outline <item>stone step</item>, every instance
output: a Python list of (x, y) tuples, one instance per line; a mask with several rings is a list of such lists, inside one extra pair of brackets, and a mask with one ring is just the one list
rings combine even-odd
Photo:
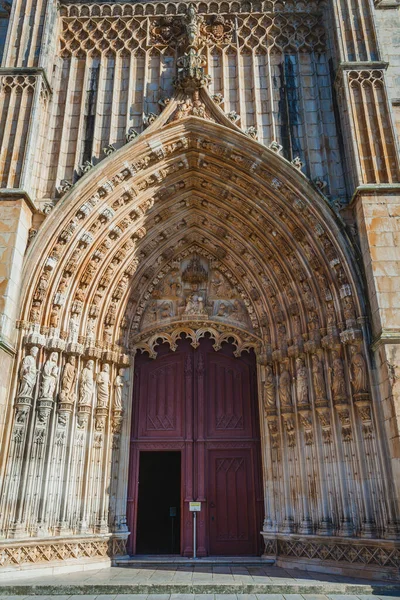
[(325, 583), (316, 582), (302, 583), (290, 583), (286, 582), (278, 583), (228, 584), (214, 583), (162, 583), (146, 584), (101, 582), (97, 583), (82, 583), (44, 584), (39, 582), (35, 583), (15, 584), (6, 584), (0, 585), (0, 596), (42, 596), (99, 595), (142, 594), (140, 595), (163, 594), (167, 595), (176, 594), (217, 594), (221, 595), (230, 594), (272, 594), (285, 595), (289, 594), (330, 595), (367, 595), (400, 597), (400, 584), (381, 583), (365, 584)]
[(184, 566), (194, 566), (198, 567), (203, 565), (212, 566), (258, 566), (273, 565), (276, 560), (259, 557), (221, 556), (215, 557), (209, 556), (195, 559), (176, 555), (159, 555), (155, 556), (147, 555), (138, 555), (131, 557), (116, 558), (114, 561), (115, 566), (136, 568), (141, 566), (150, 567), (152, 566), (157, 567), (163, 566), (167, 567), (171, 565)]

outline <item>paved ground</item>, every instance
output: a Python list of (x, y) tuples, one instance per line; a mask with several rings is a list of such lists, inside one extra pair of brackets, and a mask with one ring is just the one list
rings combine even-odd
[(250, 594), (156, 594), (149, 595), (131, 594), (124, 594), (114, 595), (63, 595), (9, 596), (1, 596), (5, 600), (49, 600), (53, 598), (56, 600), (394, 600), (398, 600), (400, 595), (392, 596), (385, 595), (379, 596), (372, 594), (361, 594), (357, 595), (333, 594), (326, 595), (320, 594), (258, 594), (254, 595)]
[(75, 573), (40, 576), (19, 577), (15, 575), (9, 580), (0, 580), (0, 592), (1, 600), (6, 597), (18, 600), (30, 598), (38, 600), (57, 596), (58, 600), (146, 600), (149, 596), (149, 600), (344, 600), (348, 598), (366, 600), (400, 598), (400, 582), (374, 582), (370, 580), (284, 569), (269, 565), (257, 566), (174, 565), (164, 566), (139, 566), (127, 568), (116, 567)]

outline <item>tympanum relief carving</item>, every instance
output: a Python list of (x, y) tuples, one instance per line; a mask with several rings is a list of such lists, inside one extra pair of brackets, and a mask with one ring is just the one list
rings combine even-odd
[(252, 326), (245, 306), (238, 292), (227, 278), (207, 259), (195, 254), (179, 262), (174, 262), (169, 273), (165, 276), (153, 291), (144, 311), (141, 324), (141, 330), (177, 320), (191, 320), (196, 319), (220, 322), (228, 322), (243, 328), (251, 330)]

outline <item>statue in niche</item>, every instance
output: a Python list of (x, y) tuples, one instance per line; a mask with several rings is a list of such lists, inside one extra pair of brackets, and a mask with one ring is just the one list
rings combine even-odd
[(76, 343), (78, 339), (79, 325), (79, 317), (77, 314), (73, 314), (70, 319), (69, 322), (69, 341), (75, 343)]
[(337, 351), (333, 351), (332, 354), (333, 359), (332, 366), (330, 370), (332, 379), (332, 388), (333, 400), (337, 402), (346, 399), (346, 387), (344, 371), (343, 363)]
[(275, 384), (274, 379), (272, 368), (269, 364), (266, 367), (266, 373), (264, 387), (264, 405), (265, 409), (272, 409), (276, 408)]
[(335, 307), (333, 302), (329, 302), (326, 304), (327, 318), (327, 325), (330, 327), (334, 327), (336, 324), (336, 314)]
[(92, 398), (94, 389), (94, 376), (93, 372), (94, 368), (94, 364), (93, 360), (89, 360), (86, 365), (83, 369), (80, 378), (79, 402), (78, 403), (79, 406), (91, 406), (92, 402)]
[(64, 368), (63, 375), (61, 383), (60, 400), (62, 402), (68, 402), (73, 403), (75, 399), (75, 394), (74, 396), (73, 390), (76, 378), (76, 374), (77, 370), (75, 364), (76, 366), (76, 360), (74, 356), (70, 356)]
[(59, 327), (58, 326), (60, 309), (60, 306), (56, 305), (53, 305), (51, 310), (50, 317), (50, 327), (55, 328)]
[(351, 382), (355, 393), (364, 393), (368, 391), (368, 383), (366, 363), (364, 358), (362, 354), (358, 350), (357, 346), (351, 346)]
[(23, 360), (22, 360), (19, 372), (19, 377), (20, 381), (17, 395), (17, 399), (27, 398), (31, 399), (33, 396), (33, 392), (36, 382), (38, 370), (37, 367), (37, 363), (38, 347), (33, 346)]
[(301, 336), (301, 320), (299, 315), (298, 314), (294, 314), (292, 318), (293, 328), (293, 333), (295, 337), (297, 337)]
[(121, 411), (123, 410), (123, 389), (125, 384), (124, 375), (125, 371), (122, 367), (118, 372), (118, 374), (115, 378), (114, 383), (114, 388), (115, 392), (114, 397), (114, 410)]
[(108, 364), (104, 364), (99, 374), (98, 374), (96, 382), (97, 386), (97, 407), (102, 408), (108, 407), (110, 391), (110, 379), (109, 372), (110, 368)]
[(195, 294), (191, 294), (188, 299), (186, 304), (185, 311), (185, 315), (202, 315), (206, 314), (203, 297), (199, 295)]
[(279, 379), (279, 397), (281, 409), (282, 408), (292, 407), (291, 390), (291, 378), (289, 372), (284, 366)]
[(39, 399), (52, 399), (53, 397), (57, 381), (59, 369), (57, 364), (58, 356), (57, 352), (51, 352), (49, 359), (45, 363), (43, 368), (42, 379), (40, 388)]
[(297, 399), (298, 405), (305, 405), (309, 404), (308, 389), (308, 380), (307, 369), (304, 362), (301, 358), (296, 358), (296, 376), (297, 378), (296, 383)]
[(313, 354), (312, 359), (312, 363), (313, 383), (314, 387), (315, 395), (318, 400), (325, 399), (326, 395), (326, 391), (324, 373), (323, 365), (316, 354)]
[(355, 320), (356, 317), (355, 314), (354, 304), (352, 298), (349, 296), (347, 296), (343, 298), (343, 308), (345, 320)]

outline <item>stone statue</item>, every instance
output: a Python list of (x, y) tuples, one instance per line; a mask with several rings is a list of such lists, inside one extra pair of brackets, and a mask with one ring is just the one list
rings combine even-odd
[(297, 399), (298, 405), (305, 405), (309, 404), (308, 389), (308, 380), (307, 369), (304, 362), (301, 358), (296, 358), (296, 383)]
[(364, 393), (368, 391), (368, 383), (366, 363), (364, 358), (362, 354), (358, 350), (356, 346), (351, 346), (351, 382), (355, 393)]
[(79, 316), (75, 314), (73, 314), (70, 319), (69, 322), (69, 338), (68, 338), (70, 342), (77, 342), (78, 338), (79, 326)]
[(125, 370), (121, 368), (118, 373), (114, 381), (114, 387), (115, 391), (114, 400), (114, 410), (123, 410), (123, 388), (125, 384), (124, 378), (124, 374)]
[(40, 389), (39, 399), (52, 399), (53, 397), (57, 381), (59, 369), (57, 364), (58, 356), (57, 352), (51, 352), (49, 359), (45, 363), (43, 368), (42, 379)]
[(110, 379), (109, 372), (110, 368), (108, 364), (104, 364), (100, 372), (97, 377), (97, 408), (104, 408), (108, 407), (109, 402), (110, 390)]
[(318, 400), (326, 398), (326, 391), (324, 374), (323, 365), (315, 353), (312, 357), (312, 364), (313, 382), (315, 395)]
[(86, 365), (83, 369), (80, 378), (79, 402), (79, 406), (91, 406), (92, 402), (92, 398), (94, 389), (94, 378), (93, 374), (94, 364), (93, 360), (89, 360)]
[(264, 386), (264, 408), (267, 409), (276, 408), (275, 385), (273, 372), (271, 366), (267, 364), (266, 369), (266, 374)]
[(74, 356), (70, 356), (64, 368), (61, 384), (60, 401), (63, 402), (74, 402), (74, 394), (73, 390), (76, 378), (76, 373), (77, 369), (75, 368), (76, 360)]
[(19, 374), (19, 378), (20, 380), (17, 395), (17, 399), (28, 398), (32, 399), (34, 389), (36, 382), (38, 369), (37, 368), (36, 359), (38, 352), (38, 348), (34, 345), (24, 358), (21, 363)]
[(344, 369), (342, 361), (337, 351), (333, 351), (332, 354), (333, 357), (332, 368), (330, 369), (332, 378), (332, 385), (333, 401), (340, 401), (346, 398), (346, 386), (344, 373)]
[(288, 370), (284, 368), (280, 376), (279, 381), (279, 397), (281, 408), (288, 407), (292, 406), (291, 391), (291, 378)]

